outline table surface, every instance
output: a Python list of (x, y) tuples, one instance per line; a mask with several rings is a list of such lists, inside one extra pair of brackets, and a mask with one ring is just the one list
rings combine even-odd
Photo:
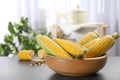
[(107, 63), (104, 68), (97, 73), (93, 75), (84, 77), (73, 77), (63, 76), (56, 73), (47, 67), (47, 65), (32, 66), (28, 65), (30, 64), (29, 60), (28, 62), (24, 61), (26, 62), (17, 61), (19, 60), (15, 57), (10, 58), (6, 57), (0, 57), (0, 80), (120, 80), (120, 57), (108, 57)]

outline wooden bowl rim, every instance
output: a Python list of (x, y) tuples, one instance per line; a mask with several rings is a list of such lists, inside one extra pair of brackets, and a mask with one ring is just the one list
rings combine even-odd
[(49, 57), (62, 60), (83, 60), (87, 61), (94, 60), (98, 60), (102, 59), (107, 58), (107, 57), (106, 53), (105, 55), (99, 57), (91, 58), (78, 59), (70, 59), (57, 57), (56, 56), (46, 55), (45, 59), (47, 57)]

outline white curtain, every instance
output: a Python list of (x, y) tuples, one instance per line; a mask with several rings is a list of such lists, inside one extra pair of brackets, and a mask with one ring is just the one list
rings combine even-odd
[[(69, 14), (70, 10), (76, 9), (76, 5), (80, 5), (80, 9), (85, 10), (87, 11), (88, 15), (88, 21), (91, 22), (103, 22), (108, 24), (107, 33), (108, 34), (110, 34), (114, 32), (119, 32), (120, 34), (120, 1), (118, 0), (9, 0), (4, 0), (0, 1), (0, 8), (1, 12), (0, 17), (0, 34), (2, 34), (0, 40), (1, 43), (3, 39), (3, 35), (7, 33), (7, 25), (8, 21), (12, 21), (19, 20), (21, 16), (28, 17), (29, 19), (29, 21), (33, 29), (38, 30), (42, 25), (42, 27), (44, 26), (48, 28), (48, 31), (52, 25), (52, 24), (57, 23), (61, 23), (65, 24), (68, 22), (64, 19), (58, 19), (56, 16), (57, 13), (60, 13)], [(120, 49), (119, 47), (120, 43), (120, 39), (118, 39), (116, 44), (115, 44), (113, 48), (108, 51), (109, 55), (114, 55), (120, 56)]]
[[(1, 33), (0, 39), (0, 43), (3, 43), (4, 42), (3, 38), (4, 40), (4, 35), (9, 34), (7, 27), (8, 29), (8, 23), (9, 21), (13, 22), (17, 22), (21, 17), (25, 17), (29, 18), (29, 22), (31, 26), (34, 30), (40, 27), (40, 16), (39, 12), (40, 14), (39, 5), (39, 0), (1, 0), (0, 3), (0, 35)], [(43, 19), (44, 21), (44, 18)]]
[(22, 18), (22, 16), (25, 17), (29, 18), (29, 20), (30, 24), (33, 29), (37, 29), (38, 28), (40, 24), (39, 23), (40, 19), (39, 14), (40, 16), (39, 12), (40, 14), (39, 5), (39, 0), (17, 0), (17, 16), (19, 20), (21, 16)]
[(0, 42), (4, 42), (4, 40), (3, 39), (5, 34), (8, 34), (7, 25), (8, 27), (8, 22), (11, 21), (15, 21), (16, 15), (17, 17), (16, 12), (16, 0), (1, 0), (0, 3)]
[[(104, 0), (104, 15), (103, 13), (104, 17), (103, 15), (104, 22), (106, 22), (108, 24), (107, 33), (110, 34), (114, 32), (116, 32), (120, 33), (119, 27), (120, 27), (119, 23), (120, 25), (119, 21), (120, 23), (120, 17), (117, 16), (120, 16), (119, 12), (120, 8), (120, 4), (119, 0)], [(120, 50), (119, 46), (120, 44), (120, 39), (118, 39), (114, 46), (115, 47), (113, 47), (107, 52), (111, 55), (113, 55), (120, 56), (120, 52), (119, 54)]]

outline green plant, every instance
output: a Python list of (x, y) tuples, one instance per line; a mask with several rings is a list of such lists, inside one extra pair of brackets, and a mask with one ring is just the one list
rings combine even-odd
[(19, 50), (34, 50), (35, 52), (36, 54), (38, 50), (42, 48), (37, 44), (37, 43), (35, 38), (37, 34), (48, 35), (46, 36), (51, 37), (51, 32), (48, 32), (45, 27), (43, 27), (38, 31), (40, 32), (37, 32), (33, 30), (32, 29), (28, 23), (28, 18), (21, 17), (21, 18), (18, 23), (13, 22), (15, 23), (9, 22), (8, 25), (8, 31), (11, 33), (4, 36), (4, 43), (0, 43), (0, 56), (8, 56), (10, 54), (17, 54)]

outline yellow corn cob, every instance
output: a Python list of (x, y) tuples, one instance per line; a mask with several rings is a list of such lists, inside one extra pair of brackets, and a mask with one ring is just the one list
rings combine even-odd
[[(64, 49), (68, 52), (75, 58), (79, 58), (83, 56), (84, 56), (84, 55), (86, 52), (88, 50), (83, 47), (71, 41), (63, 39), (54, 38), (53, 40), (58, 44)], [(84, 48), (84, 49), (83, 50), (83, 48)]]
[(87, 49), (88, 48), (92, 45), (96, 43), (101, 39), (99, 38), (97, 38), (89, 42), (84, 45)]
[(18, 59), (21, 60), (32, 60), (32, 59), (34, 55), (34, 51), (32, 50), (22, 50), (18, 52)]
[(102, 55), (109, 49), (113, 46), (115, 41), (119, 36), (117, 33), (112, 34), (110, 37), (110, 35), (106, 35), (102, 37), (99, 41), (88, 47), (87, 47), (89, 50), (87, 54), (86, 53), (85, 57), (90, 58), (97, 57)]
[(40, 59), (44, 59), (47, 54), (45, 50), (41, 49), (39, 50), (38, 51), (38, 56)]
[(79, 40), (77, 42), (78, 44), (83, 45), (84, 45), (90, 41), (94, 39), (98, 38), (99, 34), (96, 32), (88, 32), (88, 33), (84, 35), (86, 36), (84, 36)]
[(47, 54), (52, 55), (63, 58), (72, 58), (70, 54), (68, 53), (63, 49), (56, 43), (52, 40), (46, 36), (41, 35), (37, 35), (36, 38), (36, 39), (38, 43), (47, 53)]

